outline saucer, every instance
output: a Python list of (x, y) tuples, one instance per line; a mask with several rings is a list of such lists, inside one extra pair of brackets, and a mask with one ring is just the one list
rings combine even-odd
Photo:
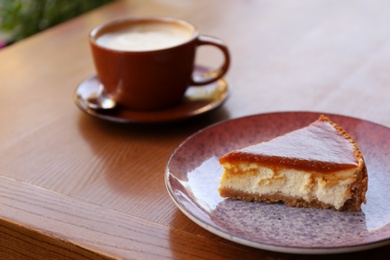
[[(188, 88), (182, 101), (176, 106), (160, 110), (152, 111), (133, 110), (120, 106), (110, 110), (92, 109), (88, 107), (88, 98), (99, 90), (100, 81), (97, 76), (93, 76), (81, 82), (74, 92), (74, 100), (77, 106), (83, 111), (92, 116), (109, 121), (124, 123), (150, 123), (169, 122), (181, 120), (207, 113), (221, 106), (226, 100), (230, 93), (229, 87), (226, 79), (222, 78), (210, 84), (198, 87), (190, 87)], [(208, 71), (208, 69), (197, 65), (194, 70), (194, 75), (201, 75)]]

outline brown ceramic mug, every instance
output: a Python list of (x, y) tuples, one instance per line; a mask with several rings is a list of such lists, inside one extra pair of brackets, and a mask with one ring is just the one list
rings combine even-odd
[[(188, 87), (206, 85), (219, 79), (227, 72), (230, 62), (230, 56), (227, 46), (220, 40), (213, 37), (201, 35), (193, 25), (185, 21), (168, 17), (145, 17), (141, 18), (127, 18), (112, 21), (97, 27), (90, 33), (89, 40), (98, 77), (103, 87), (101, 95), (115, 103), (131, 109), (152, 110), (161, 109), (178, 104), (182, 99)], [(208, 45), (217, 47), (223, 53), (224, 61), (219, 69), (206, 73), (207, 77), (194, 78), (193, 74), (197, 46)]]

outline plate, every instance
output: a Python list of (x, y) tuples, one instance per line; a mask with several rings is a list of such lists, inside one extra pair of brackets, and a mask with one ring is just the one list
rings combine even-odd
[(229, 240), (252, 247), (285, 253), (316, 254), (343, 253), (368, 249), (390, 244), (390, 129), (368, 121), (335, 114), (324, 114), (345, 129), (357, 142), (366, 162), (369, 177), (367, 197), (367, 204), (362, 206), (362, 210), (358, 212), (340, 212), (332, 210), (297, 208), (288, 207), (282, 204), (270, 204), (238, 201), (221, 198), (217, 190), (219, 179), (223, 171), (218, 158), (229, 151), (269, 139), (305, 126), (316, 120), (320, 114), (312, 112), (283, 112), (279, 113), (261, 114), (236, 119), (213, 125), (198, 132), (191, 136), (178, 146), (170, 158), (166, 167), (165, 180), (168, 192), (179, 209), (193, 221), (210, 232)]
[[(201, 115), (214, 110), (222, 105), (226, 100), (230, 93), (230, 87), (227, 80), (223, 78), (215, 82), (199, 87), (190, 87), (188, 88), (182, 101), (176, 106), (161, 110), (151, 111), (133, 110), (119, 106), (117, 108), (108, 110), (97, 110), (89, 108), (87, 104), (89, 97), (98, 91), (100, 82), (97, 76), (92, 76), (81, 83), (76, 89), (74, 93), (74, 100), (77, 106), (83, 111), (92, 116), (105, 120), (122, 123), (156, 123), (176, 121), (190, 118)], [(201, 75), (207, 72), (207, 68), (199, 66), (196, 66), (194, 70), (194, 75)]]

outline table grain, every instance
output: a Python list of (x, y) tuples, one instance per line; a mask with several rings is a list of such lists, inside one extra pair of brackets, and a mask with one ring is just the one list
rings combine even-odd
[[(390, 253), (390, 246), (349, 254), (313, 256), (283, 254), (248, 247), (223, 239), (197, 226), (178, 210), (167, 193), (164, 182), (165, 166), (174, 149), (186, 138), (202, 128), (221, 121), (253, 114), (286, 111), (310, 111), (339, 114), (359, 118), (390, 127), (390, 3), (385, 0), (370, 1), (288, 0), (275, 1), (257, 0), (213, 0), (209, 1), (175, 0), (122, 1), (118, 0), (0, 50), (0, 258), (5, 259), (193, 259), (326, 259), (334, 258), (379, 259)], [(119, 124), (96, 119), (80, 111), (73, 102), (73, 93), (80, 82), (95, 74), (87, 39), (88, 33), (97, 25), (119, 17), (148, 15), (171, 16), (184, 19), (196, 25), (201, 33), (218, 37), (224, 40), (230, 49), (233, 60), (227, 77), (232, 94), (223, 107), (200, 117), (170, 124)], [(222, 57), (212, 48), (204, 47), (199, 50), (197, 60), (199, 64), (218, 67)]]

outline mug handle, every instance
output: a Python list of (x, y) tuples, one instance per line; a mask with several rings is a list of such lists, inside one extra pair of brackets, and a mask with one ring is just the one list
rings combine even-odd
[(211, 36), (199, 35), (198, 40), (198, 47), (202, 45), (211, 45), (216, 47), (221, 50), (224, 56), (224, 61), (220, 68), (218, 69), (209, 71), (196, 78), (195, 79), (193, 75), (190, 82), (191, 86), (199, 86), (208, 84), (213, 82), (216, 81), (224, 76), (229, 68), (230, 64), (230, 54), (228, 49), (226, 45), (220, 40)]

